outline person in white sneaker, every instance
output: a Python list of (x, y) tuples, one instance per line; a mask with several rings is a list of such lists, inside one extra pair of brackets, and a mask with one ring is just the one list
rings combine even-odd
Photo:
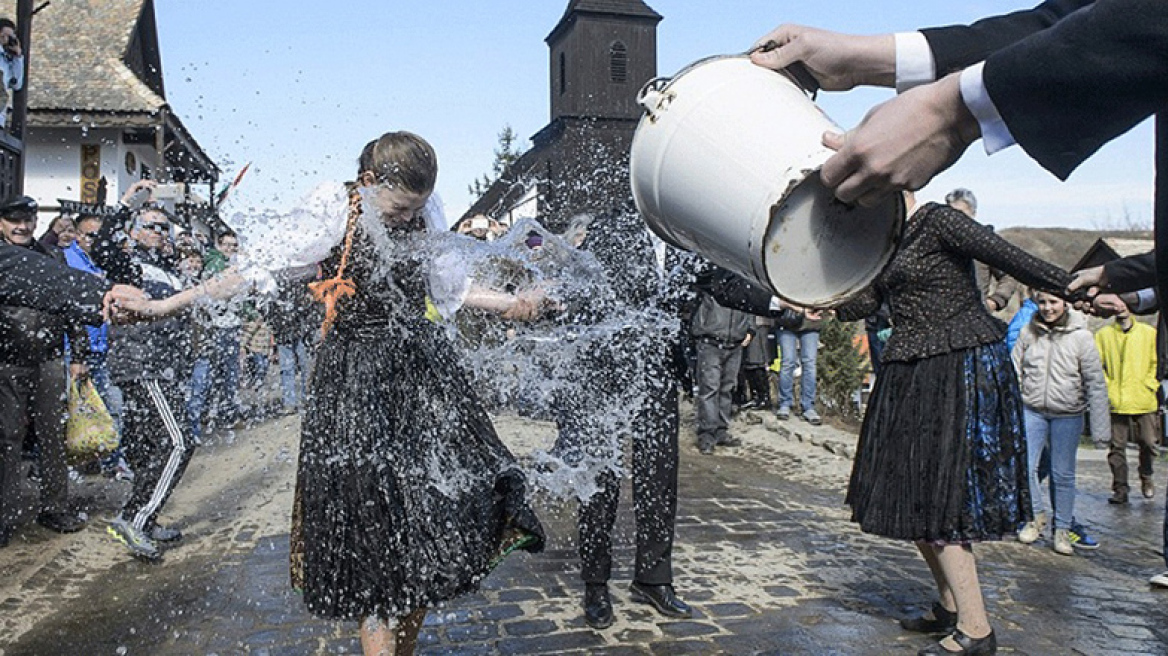
[(1047, 293), (1038, 292), (1032, 296), (1039, 309), (1023, 329), (1011, 355), (1015, 369), (1018, 373), (1022, 394), (1029, 467), (1030, 494), (1035, 518), (1024, 525), (1017, 538), (1024, 543), (1033, 543), (1040, 535), (1047, 518), (1037, 473), (1040, 457), (1045, 447), (1050, 449), (1050, 495), (1054, 516), (1053, 549), (1061, 555), (1073, 555), (1073, 548), (1069, 533), (1073, 524), (1075, 493), (1076, 456), (1084, 420), (1084, 411), (1090, 410), (1092, 436), (1096, 443), (1106, 443), (1111, 437), (1108, 392), (1100, 357), (1083, 315), (1069, 307), (1065, 301)]

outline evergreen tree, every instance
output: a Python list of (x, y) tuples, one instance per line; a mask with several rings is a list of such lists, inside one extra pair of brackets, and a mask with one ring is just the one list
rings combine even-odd
[(858, 411), (853, 396), (861, 387), (867, 368), (866, 360), (856, 347), (854, 341), (856, 333), (856, 323), (842, 323), (833, 316), (825, 321), (821, 330), (817, 366), (817, 384), (820, 398), (826, 409), (844, 417), (856, 418)]
[(494, 151), (494, 160), (491, 173), (485, 174), (480, 178), (473, 181), (468, 187), (469, 193), (475, 197), (481, 197), (492, 184), (504, 176), (512, 164), (520, 158), (522, 152), (519, 148), (517, 135), (508, 123), (498, 135), (498, 145)]

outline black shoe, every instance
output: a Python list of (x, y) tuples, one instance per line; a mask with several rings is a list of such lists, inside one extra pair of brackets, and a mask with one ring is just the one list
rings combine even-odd
[(734, 447), (740, 447), (742, 443), (741, 439), (737, 437), (729, 435), (719, 438), (716, 443), (717, 446)]
[(634, 581), (630, 586), (630, 596), (633, 601), (650, 604), (661, 614), (667, 617), (687, 619), (692, 617), (692, 609), (677, 597), (671, 585), (652, 585), (644, 584)]
[(586, 584), (583, 606), (584, 610), (584, 618), (587, 625), (594, 629), (600, 630), (610, 627), (613, 623), (614, 617), (611, 599), (607, 584)]
[(154, 541), (167, 543), (180, 541), (183, 536), (180, 530), (162, 525), (155, 525), (149, 534), (150, 538)]
[(87, 521), (75, 513), (65, 512), (42, 512), (36, 517), (36, 522), (45, 527), (58, 533), (74, 533), (83, 529), (86, 525)]
[(917, 656), (940, 656), (956, 654), (968, 656), (993, 656), (997, 651), (996, 637), (993, 631), (981, 639), (975, 639), (971, 638), (958, 629), (954, 629), (950, 636), (961, 647), (960, 651), (951, 651), (947, 649), (939, 642), (919, 651)]
[(905, 630), (922, 633), (936, 634), (952, 632), (956, 628), (957, 620), (957, 613), (946, 609), (939, 602), (935, 602), (932, 607), (933, 619), (924, 616), (900, 620), (900, 624)]
[(1116, 491), (1108, 500), (1109, 504), (1116, 505), (1123, 505), (1129, 502), (1127, 493)]
[(704, 455), (713, 455), (715, 452), (715, 444), (699, 443), (698, 448), (699, 452)]

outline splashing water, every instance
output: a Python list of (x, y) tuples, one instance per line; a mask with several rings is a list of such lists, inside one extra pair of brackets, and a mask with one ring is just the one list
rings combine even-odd
[[(661, 311), (654, 299), (629, 300), (629, 281), (648, 280), (649, 295), (660, 295), (660, 277), (651, 258), (639, 260), (627, 253), (621, 256), (624, 272), (611, 271), (591, 252), (576, 248), (532, 219), (522, 219), (496, 241), (481, 241), (446, 231), (440, 203), (431, 202), (424, 212), (429, 231), (407, 233), (386, 228), (366, 200), (360, 226), (373, 242), (379, 258), (377, 274), (392, 280), (395, 268), (405, 262), (421, 263), (428, 273), (429, 295), (452, 339), (462, 347), (463, 361), (482, 399), (493, 412), (511, 412), (538, 419), (554, 420), (560, 428), (559, 440), (529, 453), (527, 479), (554, 498), (587, 500), (600, 489), (598, 478), (607, 473), (623, 475), (625, 447), (639, 418), (654, 404), (662, 403), (654, 376), (668, 375), (655, 368), (679, 327), (676, 313)], [(230, 222), (240, 237), (245, 271), (266, 292), (274, 288), (271, 279), (297, 271), (304, 278), (343, 240), (348, 211), (348, 193), (342, 185), (320, 185), (290, 214), (235, 215)], [(507, 322), (488, 312), (462, 306), (471, 285), (512, 293), (538, 287), (546, 297), (544, 317), (530, 323)], [(454, 496), (466, 483), (457, 471), (449, 471), (437, 451), (424, 466), (437, 491)], [(649, 243), (643, 224), (636, 216), (595, 226), (594, 231), (639, 231), (645, 244)], [(526, 237), (533, 232), (542, 237), (542, 245), (530, 246)], [(609, 239), (636, 241), (632, 233)]]

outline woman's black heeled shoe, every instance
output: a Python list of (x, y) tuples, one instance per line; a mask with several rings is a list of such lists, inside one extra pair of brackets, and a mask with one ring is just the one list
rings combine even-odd
[(952, 655), (977, 656), (993, 656), (997, 650), (996, 637), (993, 631), (981, 639), (975, 639), (971, 638), (958, 629), (954, 629), (950, 636), (962, 650), (958, 651), (951, 651), (947, 649), (939, 642), (919, 651), (917, 656), (941, 656)]
[(946, 610), (940, 602), (935, 602), (932, 607), (933, 619), (922, 616), (913, 618), (900, 619), (900, 625), (906, 630), (915, 632), (932, 634), (949, 633), (956, 629), (958, 616), (956, 612)]

